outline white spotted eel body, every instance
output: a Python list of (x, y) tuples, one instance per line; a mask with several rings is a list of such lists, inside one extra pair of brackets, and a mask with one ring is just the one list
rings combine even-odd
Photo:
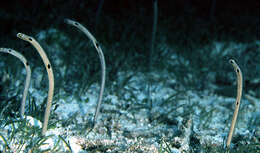
[(54, 79), (52, 67), (46, 54), (40, 45), (34, 38), (21, 33), (18, 33), (17, 36), (19, 38), (30, 43), (32, 45), (33, 45), (36, 50), (37, 50), (41, 57), (43, 61), (48, 74), (49, 82), (49, 88), (47, 101), (47, 105), (45, 111), (44, 117), (44, 121), (42, 130), (42, 134), (45, 135), (46, 130), (47, 132), (48, 121), (49, 119), (52, 102), (54, 89)]
[(69, 19), (65, 19), (65, 23), (66, 23), (73, 26), (77, 28), (81, 31), (91, 40), (95, 47), (98, 53), (100, 59), (102, 75), (101, 76), (101, 86), (98, 99), (97, 105), (93, 122), (93, 126), (95, 125), (100, 109), (101, 104), (104, 90), (105, 82), (105, 76), (106, 66), (103, 52), (99, 44), (95, 38), (84, 26), (77, 22)]
[(0, 52), (7, 53), (12, 55), (16, 57), (22, 61), (26, 69), (26, 78), (25, 85), (23, 93), (23, 96), (20, 108), (20, 116), (22, 117), (24, 116), (25, 108), (25, 103), (28, 92), (29, 87), (31, 78), (31, 69), (26, 59), (23, 55), (16, 51), (12, 49), (8, 48), (0, 48)]
[(232, 59), (230, 61), (229, 59), (229, 63), (233, 66), (235, 73), (236, 71), (237, 81), (237, 95), (235, 105), (235, 109), (234, 111), (232, 120), (229, 133), (228, 138), (226, 144), (227, 148), (229, 148), (231, 142), (232, 136), (234, 131), (237, 118), (237, 117), (239, 110), (240, 103), (242, 94), (242, 90), (243, 86), (242, 84), (243, 80), (242, 73), (239, 67), (236, 62)]

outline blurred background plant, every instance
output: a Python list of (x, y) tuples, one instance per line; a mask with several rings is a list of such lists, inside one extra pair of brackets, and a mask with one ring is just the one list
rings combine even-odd
[[(64, 24), (64, 18), (69, 18), (77, 20), (88, 28), (100, 43), (105, 56), (107, 67), (107, 78), (105, 95), (115, 94), (121, 103), (116, 104), (116, 108), (122, 110), (116, 112), (123, 116), (121, 111), (135, 110), (131, 112), (132, 116), (146, 106), (147, 99), (136, 91), (145, 90), (144, 83), (147, 75), (152, 75), (153, 81), (156, 87), (151, 88), (153, 93), (159, 92), (162, 86), (175, 90), (176, 92), (155, 100), (154, 108), (149, 119), (155, 124), (171, 126), (178, 123), (176, 117), (181, 116), (188, 116), (195, 113), (196, 108), (200, 108), (199, 101), (195, 103), (183, 104), (182, 100), (188, 100), (185, 91), (196, 91), (201, 92), (206, 91), (211, 94), (229, 97), (235, 97), (235, 76), (228, 60), (233, 57), (238, 63), (244, 75), (245, 93), (260, 99), (260, 45), (260, 23), (259, 2), (252, 2), (248, 6), (242, 2), (230, 2), (218, 1), (214, 17), (210, 19), (209, 12), (210, 1), (201, 2), (197, 1), (158, 1), (158, 21), (156, 43), (151, 61), (152, 65), (152, 73), (147, 73), (148, 59), (149, 55), (153, 16), (152, 2), (132, 0), (121, 2), (115, 0), (109, 1), (103, 0), (71, 1), (57, 0), (38, 2), (31, 0), (20, 1), (16, 0), (8, 0), (9, 3), (1, 2), (0, 15), (1, 22), (0, 29), (0, 41), (1, 47), (13, 48), (23, 54), (29, 60), (32, 70), (32, 82), (26, 107), (26, 114), (42, 120), (46, 99), (38, 97), (47, 97), (47, 79), (42, 62), (32, 47), (16, 38), (17, 32), (22, 32), (32, 36), (41, 44), (52, 62), (56, 83), (53, 106), (53, 112), (60, 107), (59, 100), (64, 99), (69, 104), (71, 95), (75, 96), (80, 102), (89, 103), (89, 99), (83, 96), (89, 89), (99, 91), (94, 85), (99, 84), (100, 76), (100, 66), (96, 51), (91, 43), (84, 35)], [(0, 111), (2, 127), (7, 120), (10, 120), (18, 116), (19, 103), (21, 98), (25, 76), (25, 71), (22, 64), (14, 58), (0, 55), (0, 74), (1, 78), (0, 87)], [(193, 141), (195, 145), (190, 144), (195, 152), (202, 150), (206, 152), (219, 152), (223, 148), (212, 145), (202, 145), (195, 137)], [(65, 121), (57, 118), (57, 114), (53, 113), (50, 121), (54, 128), (59, 122), (65, 127), (75, 123), (75, 130), (79, 126), (89, 126), (76, 124), (76, 115)], [(210, 118), (217, 111), (204, 107), (202, 113), (203, 128), (210, 128)], [(254, 144), (243, 147), (241, 139), (236, 138), (241, 141), (235, 144), (235, 151), (256, 151), (256, 145)], [(259, 115), (255, 114), (249, 121), (252, 134), (259, 124)], [(250, 110), (258, 112), (250, 107), (248, 103), (242, 103), (241, 109), (245, 111)], [(168, 112), (158, 113), (157, 108), (171, 108)], [(105, 105), (113, 103), (112, 99), (104, 98)], [(160, 144), (167, 143), (172, 148), (175, 144), (165, 141)], [(177, 108), (185, 110), (181, 113), (176, 112)], [(103, 107), (103, 112), (110, 111)], [(97, 10), (103, 2), (101, 10)], [(138, 76), (142, 80), (136, 81)], [(161, 150), (167, 151), (167, 147)], [(215, 102), (210, 105), (214, 107)], [(227, 107), (231, 108), (229, 102)]]

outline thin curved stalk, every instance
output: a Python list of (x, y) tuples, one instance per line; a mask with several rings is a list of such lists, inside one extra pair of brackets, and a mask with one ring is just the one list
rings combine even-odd
[(99, 113), (102, 100), (104, 90), (105, 82), (105, 76), (106, 66), (105, 62), (104, 55), (101, 48), (99, 44), (95, 38), (84, 26), (77, 22), (69, 19), (65, 19), (65, 23), (69, 24), (70, 25), (74, 26), (84, 33), (92, 42), (94, 45), (98, 53), (100, 60), (102, 73), (101, 78), (101, 86), (97, 105), (93, 122), (93, 125), (94, 127)]
[(16, 57), (22, 61), (26, 69), (26, 78), (25, 85), (23, 93), (23, 97), (21, 102), (20, 111), (20, 116), (22, 117), (24, 116), (25, 108), (25, 103), (28, 92), (29, 87), (31, 78), (31, 69), (26, 59), (23, 55), (16, 51), (12, 49), (8, 48), (0, 48), (0, 52), (7, 53), (12, 55)]
[[(154, 48), (156, 36), (158, 20), (158, 2), (157, 0), (153, 0), (153, 22), (152, 35), (150, 47), (149, 59), (148, 72), (151, 73), (152, 67), (152, 58), (154, 54)], [(147, 97), (148, 101), (147, 99), (149, 106), (150, 104), (150, 108), (152, 108), (152, 104), (151, 91), (152, 82), (150, 76), (148, 79), (148, 86), (147, 91), (148, 89), (147, 94), (148, 92), (147, 96), (149, 97)]]
[(95, 23), (95, 32), (97, 28), (99, 23), (99, 19), (101, 12), (104, 2), (104, 0), (99, 0), (98, 7), (96, 14)]
[(229, 149), (232, 137), (235, 127), (236, 122), (239, 109), (242, 93), (242, 83), (243, 79), (242, 77), (242, 73), (239, 67), (233, 59), (232, 59), (230, 60), (229, 61), (229, 62), (233, 67), (236, 73), (237, 77), (237, 94), (235, 106), (235, 110), (234, 111), (232, 120), (230, 129), (227, 141), (226, 143), (227, 149)]
[(47, 130), (48, 122), (50, 114), (50, 111), (52, 103), (54, 88), (54, 79), (52, 67), (46, 54), (42, 48), (39, 44), (34, 38), (18, 32), (17, 37), (32, 44), (38, 52), (40, 55), (44, 63), (46, 70), (48, 74), (49, 84), (49, 89), (48, 94), (47, 105), (45, 111), (44, 118), (44, 122), (42, 130), (42, 135), (45, 135), (45, 133)]
[(214, 17), (214, 16), (216, 9), (216, 0), (211, 0), (211, 4), (210, 13), (210, 17), (209, 15), (210, 19), (211, 21)]
[(153, 0), (153, 23), (152, 34), (151, 43), (150, 50), (151, 48), (150, 52), (149, 63), (150, 71), (152, 68), (151, 69), (152, 62), (152, 57), (154, 53), (154, 49), (156, 34), (157, 30), (158, 18), (158, 2), (157, 0)]

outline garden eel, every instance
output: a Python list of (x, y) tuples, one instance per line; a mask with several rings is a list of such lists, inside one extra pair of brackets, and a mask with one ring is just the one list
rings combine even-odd
[(39, 44), (34, 38), (18, 32), (17, 37), (32, 44), (36, 49), (40, 55), (43, 61), (48, 74), (49, 84), (49, 89), (48, 94), (47, 105), (45, 111), (44, 118), (44, 122), (42, 130), (42, 135), (45, 135), (45, 133), (47, 130), (48, 122), (50, 114), (50, 111), (52, 103), (54, 88), (54, 80), (53, 71), (50, 63), (46, 54), (42, 48)]
[(97, 105), (93, 122), (93, 127), (94, 127), (99, 113), (102, 100), (103, 92), (104, 92), (105, 80), (105, 75), (106, 67), (105, 62), (104, 55), (100, 46), (96, 39), (94, 37), (84, 26), (77, 22), (69, 19), (65, 19), (64, 21), (68, 24), (74, 26), (84, 33), (92, 42), (94, 45), (98, 53), (100, 59), (101, 65), (102, 74), (101, 79), (101, 86)]
[(226, 144), (227, 148), (229, 149), (231, 141), (235, 126), (236, 122), (239, 109), (241, 97), (242, 95), (242, 82), (243, 78), (242, 77), (242, 73), (239, 67), (233, 59), (230, 59), (229, 62), (233, 67), (236, 73), (237, 77), (237, 94), (235, 106), (235, 110), (234, 111), (232, 120), (230, 129), (228, 137)]
[(6, 48), (0, 48), (0, 52), (7, 53), (12, 55), (16, 57), (22, 61), (26, 69), (26, 78), (25, 85), (23, 93), (23, 97), (21, 102), (20, 111), (20, 116), (22, 117), (24, 116), (25, 108), (25, 103), (28, 92), (29, 87), (31, 78), (31, 69), (26, 59), (23, 55), (16, 51), (12, 49)]

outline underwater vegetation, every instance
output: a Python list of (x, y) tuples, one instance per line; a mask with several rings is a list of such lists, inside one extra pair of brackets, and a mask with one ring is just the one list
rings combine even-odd
[[(34, 38), (18, 32), (17, 37), (30, 43), (34, 46), (40, 55), (44, 63), (45, 67), (46, 68), (49, 80), (49, 87), (47, 103), (45, 111), (43, 128), (42, 129), (42, 136), (46, 133), (48, 122), (49, 119), (53, 96), (54, 88), (54, 80), (53, 71), (49, 60), (45, 52), (40, 45)], [(93, 43), (97, 51), (100, 58), (101, 64), (102, 75), (101, 79), (101, 83), (100, 94), (99, 94), (97, 106), (94, 119), (93, 122), (93, 127), (95, 123), (99, 113), (105, 84), (105, 61), (103, 53), (97, 41), (87, 29), (79, 23), (71, 20), (70, 19), (66, 19), (65, 21), (66, 23), (74, 26), (81, 30)], [(25, 60), (24, 56), (17, 52), (11, 49), (1, 48), (0, 47), (0, 52), (9, 53), (19, 58), (24, 64), (26, 68), (27, 72), (27, 77), (26, 79), (24, 92), (23, 99), (21, 105), (21, 116), (25, 115), (24, 114), (25, 102), (30, 82), (31, 71), (26, 59)]]
[[(259, 93), (260, 75), (259, 71), (260, 45), (259, 40), (243, 42), (236, 41), (227, 34), (220, 33), (226, 28), (221, 26), (220, 20), (216, 20), (213, 25), (195, 19), (188, 13), (195, 11), (191, 9), (182, 17), (165, 17), (157, 0), (152, 1), (151, 9), (152, 15), (148, 17), (116, 18), (109, 16), (103, 16), (102, 9), (107, 4), (105, 0), (100, 0), (95, 14), (90, 12), (79, 13), (84, 19), (73, 20), (65, 19), (66, 15), (56, 18), (62, 23), (50, 25), (47, 17), (41, 20), (48, 23), (45, 27), (29, 25), (37, 31), (16, 30), (12, 32), (22, 31), (27, 34), (18, 33), (17, 37), (28, 42), (33, 48), (27, 44), (16, 40), (8, 40), (13, 43), (1, 44), (0, 52), (11, 54), (18, 58), (14, 59), (10, 56), (0, 56), (0, 152), (73, 152), (77, 153), (100, 152), (116, 152), (189, 153), (254, 153), (260, 151), (260, 129), (259, 110), (260, 106)], [(238, 23), (231, 31), (245, 39), (249, 38), (250, 32), (245, 38), (243, 34), (253, 29), (249, 28), (238, 34)], [(214, 9), (216, 1), (213, 1), (210, 18), (214, 20)], [(25, 68), (19, 65), (21, 60)], [(90, 40), (85, 42), (85, 35)], [(8, 47), (18, 49), (16, 51)]]
[[(42, 136), (46, 135), (48, 128), (48, 122), (50, 115), (54, 91), (54, 77), (52, 67), (48, 58), (45, 52), (40, 45), (34, 38), (18, 32), (17, 37), (23, 40), (27, 41), (33, 45), (40, 55), (44, 63), (45, 67), (47, 71), (49, 83), (49, 89), (47, 99), (47, 104), (45, 110), (45, 112), (41, 134)], [(101, 67), (101, 80), (100, 91), (97, 100), (97, 104), (95, 113), (94, 118), (91, 124), (93, 129), (97, 121), (97, 118), (100, 111), (101, 104), (103, 93), (104, 93), (105, 79), (106, 66), (103, 52), (99, 44), (92, 34), (87, 30), (84, 26), (77, 22), (69, 19), (65, 19), (65, 23), (74, 26), (84, 33), (92, 42), (96, 49), (98, 53), (100, 59)], [(237, 76), (237, 95), (235, 103), (235, 107), (229, 133), (226, 142), (226, 149), (225, 147), (226, 152), (229, 152), (232, 138), (234, 132), (240, 104), (242, 94), (242, 90), (243, 86), (242, 85), (243, 79), (241, 70), (234, 60), (230, 58), (229, 63), (232, 65)], [(17, 52), (11, 49), (5, 48), (0, 48), (1, 53), (2, 52), (11, 54), (17, 57), (24, 63), (26, 70), (27, 74), (25, 83), (25, 87), (21, 104), (20, 109), (21, 120), (17, 122), (19, 122), (25, 126), (35, 126), (31, 122), (27, 123), (29, 119), (30, 120), (35, 120), (29, 116), (24, 121), (23, 118), (25, 110), (25, 102), (28, 91), (29, 86), (31, 77), (31, 70), (29, 65), (27, 61), (24, 56)], [(68, 146), (64, 148), (66, 148), (71, 151), (73, 150), (67, 142), (63, 138), (59, 136), (55, 146), (56, 146), (60, 143), (64, 144), (60, 146)], [(4, 141), (6, 146), (3, 148), (7, 151), (10, 146), (9, 142), (8, 142), (3, 134), (1, 134), (1, 137)], [(165, 149), (162, 148), (158, 150), (164, 151), (171, 152), (171, 148), (165, 140), (163, 142), (166, 147)], [(45, 138), (43, 137), (37, 141), (41, 143), (54, 136), (50, 135)], [(33, 149), (28, 149), (31, 151), (35, 149), (37, 150), (41, 148), (41, 144), (39, 146)], [(23, 149), (19, 148), (24, 151), (27, 149)], [(27, 146), (26, 143), (22, 145)], [(16, 128), (17, 125), (12, 128)], [(37, 131), (37, 128), (33, 131)], [(35, 122), (40, 122), (38, 121), (32, 121)], [(151, 42), (154, 43), (154, 41)], [(41, 123), (38, 124), (41, 125)], [(188, 125), (191, 126), (191, 124)]]

